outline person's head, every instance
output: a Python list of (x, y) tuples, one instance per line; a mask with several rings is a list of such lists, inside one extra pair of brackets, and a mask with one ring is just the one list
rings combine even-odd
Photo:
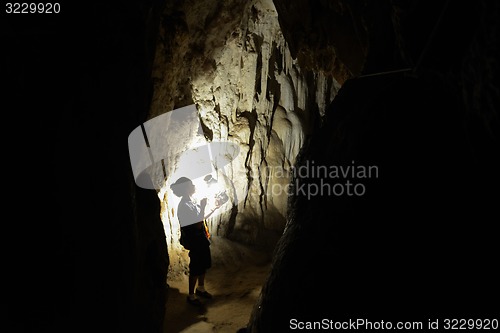
[(180, 177), (175, 183), (171, 184), (170, 188), (176, 196), (180, 197), (184, 197), (189, 196), (195, 193), (195, 186), (191, 180), (192, 179), (190, 179), (186, 177)]

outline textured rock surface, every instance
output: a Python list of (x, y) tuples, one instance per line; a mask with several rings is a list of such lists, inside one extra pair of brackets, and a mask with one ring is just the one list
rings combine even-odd
[[(304, 68), (293, 58), (282, 34), (274, 4), (268, 0), (250, 1), (185, 1), (180, 5), (167, 7), (163, 15), (159, 44), (157, 50), (153, 74), (155, 85), (150, 118), (192, 103), (197, 105), (207, 141), (227, 141), (235, 143), (240, 147), (240, 152), (226, 172), (230, 181), (246, 195), (236, 206), (211, 220), (211, 229), (221, 236), (270, 249), (283, 231), (287, 209), (287, 186), (290, 180), (289, 173), (301, 148), (311, 133), (314, 119), (324, 114), (326, 106), (331, 102), (340, 86), (331, 73), (318, 68)], [(172, 256), (178, 250), (177, 233), (178, 223), (172, 206), (173, 198), (161, 191), (164, 205), (163, 219), (165, 224)]]
[[(410, 75), (383, 75), (347, 80), (328, 109), (323, 127), (317, 131), (308, 150), (298, 160), (299, 166), (314, 160), (319, 165), (349, 165), (353, 160), (358, 164), (379, 166), (380, 178), (362, 180), (368, 190), (363, 197), (319, 195), (309, 199), (302, 195), (293, 195), (287, 227), (276, 248), (273, 269), (264, 287), (249, 324), (249, 332), (291, 332), (290, 320), (317, 322), (325, 318), (340, 322), (361, 318), (372, 321), (416, 320), (425, 323), (428, 317), (443, 318), (447, 316), (494, 316), (499, 310), (495, 300), (499, 294), (497, 283), (499, 276), (488, 264), (498, 259), (498, 243), (494, 237), (497, 193), (499, 163), (492, 160), (499, 143), (498, 111), (500, 101), (494, 78), (498, 79), (498, 62), (493, 45), (498, 44), (498, 34), (492, 33), (499, 25), (491, 20), (499, 15), (499, 5), (485, 1), (463, 4), (448, 2), (433, 6), (419, 2), (379, 7), (380, 12), (363, 21), (378, 22), (369, 29), (371, 37), (366, 66), (379, 71), (402, 63), (414, 69)], [(320, 179), (300, 179), (303, 184), (317, 186)], [(301, 38), (290, 32), (290, 38)], [(477, 269), (463, 270), (474, 265)]]
[[(153, 83), (150, 76), (162, 1), (134, 1), (80, 5), (67, 2), (59, 16), (2, 16), (7, 94), (10, 104), (3, 116), (21, 116), (5, 123), (18, 130), (6, 143), (6, 159), (14, 168), (5, 173), (16, 185), (7, 189), (6, 197), (18, 199), (19, 205), (5, 222), (20, 228), (4, 235), (13, 240), (4, 251), (16, 264), (6, 269), (13, 276), (7, 309), (17, 332), (159, 332), (163, 319), (167, 253), (155, 194), (135, 189), (125, 142), (129, 133), (148, 117), (197, 101), (207, 137), (239, 141), (249, 154), (234, 167), (254, 196), (232, 216), (233, 227), (220, 230), (247, 243), (262, 239), (256, 231), (283, 227), (285, 211), (292, 214), (277, 246), (272, 269), (248, 326), (252, 332), (284, 332), (292, 314), (304, 320), (360, 318), (424, 320), (440, 317), (481, 318), (498, 316), (498, 241), (497, 236), (499, 171), (498, 21), (498, 1), (355, 1), (296, 1), (274, 0), (285, 44), (271, 16), (276, 15), (270, 3), (167, 1), (162, 23), (161, 53), (156, 58)], [(381, 180), (368, 182), (365, 198), (293, 198), (291, 209), (283, 206), (284, 197), (261, 200), (266, 178), (259, 174), (248, 184), (248, 172), (265, 161), (270, 165), (292, 163), (300, 140), (305, 153), (294, 161), (317, 159), (329, 164), (348, 163), (352, 160), (379, 164)], [(356, 76), (407, 67), (416, 68), (408, 76), (352, 80)], [(326, 73), (332, 73), (342, 85), (338, 92)], [(353, 61), (358, 49), (367, 57)], [(238, 76), (230, 66), (246, 68)], [(295, 135), (296, 123), (303, 131)], [(154, 84), (153, 106), (149, 105)], [(265, 220), (274, 213), (278, 219)], [(323, 128), (318, 116), (323, 112)]]

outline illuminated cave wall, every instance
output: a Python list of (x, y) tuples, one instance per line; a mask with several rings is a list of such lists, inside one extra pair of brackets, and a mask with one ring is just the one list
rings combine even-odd
[[(153, 71), (154, 93), (151, 106), (150, 118), (193, 103), (197, 105), (207, 141), (231, 141), (239, 146), (240, 152), (227, 174), (236, 187), (245, 189), (246, 197), (231, 209), (211, 220), (211, 229), (215, 234), (248, 244), (271, 248), (283, 231), (287, 209), (287, 185), (290, 180), (288, 174), (301, 148), (311, 133), (315, 118), (323, 115), (326, 107), (333, 99), (340, 85), (334, 78), (332, 68), (302, 66), (291, 55), (290, 50), (281, 32), (276, 10), (271, 0), (243, 1), (186, 1), (177, 6), (167, 6), (163, 14)], [(163, 200), (163, 216), (171, 257), (175, 255), (178, 244), (178, 223), (175, 217), (175, 207), (169, 206), (168, 193), (160, 192)], [(174, 163), (166, 166), (171, 171), (178, 166)], [(188, 138), (183, 138), (187, 148)]]
[[(322, 126), (315, 133), (307, 152), (298, 159), (299, 166), (312, 159), (321, 165), (345, 165), (354, 161), (359, 165), (378, 165), (380, 178), (362, 180), (368, 190), (363, 197), (318, 195), (309, 199), (302, 194), (291, 197), (291, 208), (286, 230), (277, 244), (272, 269), (249, 321), (248, 332), (290, 332), (302, 327), (290, 325), (292, 320), (303, 323), (318, 322), (326, 318), (327, 326), (359, 319), (372, 322), (413, 320), (426, 326), (428, 318), (446, 318), (450, 316), (498, 316), (499, 274), (488, 264), (498, 260), (499, 249), (496, 228), (500, 162), (498, 158), (500, 131), (497, 46), (500, 4), (488, 1), (437, 1), (432, 3), (421, 1), (339, 1), (274, 0), (287, 41), (299, 52), (307, 52), (320, 64), (326, 45), (337, 45), (345, 56), (364, 35), (344, 33), (335, 18), (340, 13), (367, 28), (368, 46), (367, 58), (359, 77), (344, 82), (326, 112)], [(304, 37), (303, 31), (317, 31), (324, 43), (315, 43)], [(319, 179), (303, 179), (302, 184), (319, 185)], [(405, 68), (412, 71), (389, 74), (386, 72)], [(373, 331), (367, 325), (360, 330)], [(310, 22), (303, 17), (316, 17)], [(464, 271), (463, 267), (478, 267)]]
[[(499, 1), (342, 1), (274, 0), (285, 41), (271, 38), (270, 29), (258, 25), (269, 14), (276, 16), (270, 5), (220, 1), (167, 1), (155, 66), (153, 107), (149, 108), (149, 85), (160, 3), (134, 0), (106, 6), (97, 3), (78, 7), (62, 20), (1, 20), (5, 25), (7, 74), (12, 74), (7, 95), (22, 111), (6, 113), (22, 117), (23, 135), (29, 135), (30, 152), (13, 175), (33, 175), (34, 164), (38, 177), (29, 179), (28, 190), (36, 179), (36, 189), (17, 212), (25, 217), (26, 203), (37, 217), (10, 222), (20, 227), (18, 247), (13, 248), (17, 285), (12, 285), (8, 306), (20, 310), (15, 322), (19, 328), (40, 326), (54, 332), (134, 332), (158, 332), (163, 325), (168, 255), (154, 192), (135, 188), (125, 138), (145, 119), (193, 102), (200, 104), (208, 135), (240, 141), (245, 130), (255, 136), (249, 161), (257, 163), (263, 155), (269, 164), (271, 153), (263, 144), (272, 140), (262, 130), (279, 99), (286, 100), (286, 92), (275, 71), (272, 44), (250, 42), (256, 40), (273, 40), (284, 47), (281, 53), (299, 72), (292, 86), (294, 112), (301, 99), (309, 117), (300, 118), (308, 157), (323, 157), (332, 164), (355, 157), (378, 158), (381, 175), (390, 176), (373, 195), (357, 202), (319, 198), (311, 202), (296, 199), (291, 220), (278, 244), (272, 270), (249, 322), (250, 332), (282, 332), (293, 314), (302, 320), (372, 318), (376, 320), (445, 318), (498, 318), (498, 231), (499, 145), (498, 42)], [(226, 75), (229, 85), (209, 80), (200, 87), (190, 84), (199, 78), (223, 69), (221, 58), (237, 62), (242, 57), (226, 58), (231, 46), (251, 59), (243, 45), (255, 45), (271, 53), (254, 53), (255, 75), (248, 85), (236, 84)], [(402, 80), (387, 76), (372, 80), (346, 80), (351, 76), (407, 67), (420, 64), (417, 74)], [(307, 132), (322, 109), (315, 77), (327, 82), (325, 127), (313, 129), (316, 139), (307, 141)], [(263, 231), (262, 208), (255, 203), (238, 210), (238, 215), (256, 217), (253, 221)], [(238, 103), (247, 99), (247, 114), (223, 108), (223, 103)], [(240, 94), (221, 94), (233, 86), (252, 91), (243, 99)], [(342, 86), (336, 93), (335, 82), (319, 75), (320, 69), (335, 75)], [(449, 7), (435, 35), (432, 31), (446, 3)], [(232, 237), (253, 241), (257, 240), (237, 228)], [(213, 93), (202, 97), (205, 86), (213, 87)], [(274, 157), (285, 156), (284, 150), (276, 149)], [(379, 93), (393, 79), (392, 89)], [(252, 189), (260, 193), (257, 180)], [(422, 50), (428, 51), (420, 63)]]

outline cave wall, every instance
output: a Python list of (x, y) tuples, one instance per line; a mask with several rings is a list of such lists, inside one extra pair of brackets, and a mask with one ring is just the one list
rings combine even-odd
[(167, 293), (166, 280), (169, 260), (164, 233), (160, 218), (160, 202), (154, 191), (142, 189), (135, 185), (131, 172), (127, 138), (131, 131), (146, 119), (152, 92), (151, 72), (160, 13), (163, 5), (157, 1), (146, 3), (135, 1), (127, 3), (104, 6), (89, 6), (83, 13), (75, 11), (69, 26), (73, 38), (60, 41), (63, 54), (73, 60), (66, 60), (66, 71), (60, 74), (60, 89), (54, 97), (64, 107), (57, 122), (58, 168), (57, 182), (58, 216), (64, 229), (62, 244), (63, 261), (57, 281), (62, 284), (60, 306), (63, 313), (58, 324), (62, 330), (77, 332), (99, 331), (118, 332), (161, 332)]
[[(498, 298), (498, 274), (490, 270), (498, 259), (492, 224), (497, 218), (494, 193), (498, 187), (498, 59), (494, 45), (498, 45), (498, 3), (485, 1), (448, 4), (448, 9), (431, 45), (427, 43), (446, 3), (402, 2), (318, 2), (274, 0), (279, 28), (264, 19), (275, 15), (269, 3), (242, 5), (243, 13), (227, 14), (243, 2), (207, 3), (208, 13), (224, 12), (221, 25), (227, 28), (219, 33), (217, 16), (196, 22), (197, 46), (163, 32), (163, 61), (155, 64), (156, 30), (160, 25), (160, 13), (167, 13), (162, 28), (178, 27), (183, 37), (190, 11), (177, 2), (146, 1), (80, 6), (65, 3), (65, 12), (48, 20), (43, 16), (2, 17), (2, 78), (6, 80), (4, 120), (8, 126), (19, 130), (5, 141), (8, 208), (12, 214), (6, 219), (8, 246), (3, 252), (8, 258), (7, 312), (9, 328), (22, 332), (158, 332), (161, 326), (162, 300), (168, 257), (153, 191), (145, 193), (134, 185), (126, 143), (127, 134), (149, 117), (198, 100), (203, 107), (206, 124), (215, 137), (228, 138), (232, 127), (211, 128), (218, 116), (216, 102), (229, 101), (233, 108), (219, 111), (232, 121), (239, 110), (263, 121), (256, 133), (269, 129), (269, 111), (281, 105), (288, 116), (297, 101), (285, 96), (301, 96), (305, 115), (323, 114), (321, 131), (317, 116), (305, 126), (318, 135), (304, 142), (312, 149), (294, 162), (316, 159), (329, 164), (348, 163), (353, 160), (380, 165), (381, 179), (368, 182), (366, 198), (296, 198), (278, 212), (289, 215), (284, 234), (277, 246), (274, 267), (248, 325), (253, 332), (279, 332), (294, 313), (312, 318), (379, 314), (385, 320), (392, 313), (435, 316), (446, 313), (472, 316), (500, 310), (486, 304)], [(230, 51), (240, 52), (245, 44), (251, 50), (257, 40), (266, 40), (267, 67), (262, 58), (259, 101), (253, 100), (258, 54), (246, 54), (248, 81), (244, 107), (235, 107), (241, 100), (223, 89), (237, 87), (227, 69), (212, 60), (239, 61)], [(418, 65), (415, 76), (353, 80), (356, 76)], [(219, 69), (229, 82), (215, 82), (208, 93), (202, 85), (193, 96), (191, 82), (180, 81), (199, 77), (209, 79)], [(285, 90), (283, 70), (272, 58), (276, 48), (293, 74)], [(184, 54), (194, 70), (186, 66), (167, 68), (176, 54)], [(265, 96), (263, 73), (274, 73), (273, 95)], [(205, 42), (216, 46), (211, 60), (203, 57)], [(322, 83), (331, 74), (342, 87)], [(247, 131), (246, 117), (239, 116), (241, 133)], [(294, 160), (280, 149), (275, 158)], [(379, 300), (399, 301), (384, 308)], [(263, 133), (259, 145), (265, 148), (268, 139)], [(262, 208), (257, 205), (255, 214), (263, 218)], [(263, 153), (254, 148), (256, 163)], [(424, 307), (415, 307), (413, 300), (421, 300)], [(336, 21), (340, 30), (352, 32), (338, 36)], [(328, 296), (328, 307), (318, 306)], [(409, 237), (391, 237), (396, 231)]]
[[(368, 12), (362, 5), (354, 15), (368, 26), (367, 61), (359, 76), (346, 80), (327, 110), (324, 125), (312, 138), (310, 148), (298, 160), (298, 167), (314, 161), (318, 165), (377, 165), (380, 175), (367, 179), (346, 179), (365, 184), (365, 195), (317, 195), (309, 198), (299, 192), (290, 198), (290, 213), (285, 231), (276, 248), (272, 271), (255, 306), (248, 328), (250, 332), (290, 331), (289, 321), (293, 318), (303, 321), (318, 321), (324, 318), (340, 321), (360, 319), (392, 321), (412, 320), (425, 322), (429, 319), (495, 316), (498, 312), (498, 274), (490, 264), (498, 260), (499, 248), (494, 233), (498, 213), (495, 208), (499, 181), (498, 143), (498, 58), (496, 53), (499, 6), (491, 2), (464, 3), (444, 2), (429, 3), (415, 2), (388, 2)], [(300, 44), (302, 37), (293, 33), (293, 22), (285, 22), (284, 35)], [(298, 184), (320, 186), (323, 179), (297, 176)], [(275, 0), (279, 15), (283, 12), (289, 18), (286, 1)], [(402, 68), (412, 71), (376, 76), (367, 75)], [(309, 45), (302, 45), (313, 57), (322, 55)], [(314, 12), (317, 7), (303, 3), (302, 12)], [(331, 184), (346, 180), (326, 179)], [(340, 48), (342, 41), (332, 40)]]
[[(243, 194), (242, 198), (230, 209), (209, 221), (211, 230), (214, 235), (270, 250), (282, 233), (287, 212), (287, 199), (286, 186), (290, 180), (289, 174), (299, 152), (313, 131), (316, 123), (324, 114), (325, 108), (334, 97), (340, 85), (334, 77), (332, 71), (322, 68), (301, 66), (293, 56), (281, 32), (276, 11), (271, 1), (196, 1), (169, 2), (163, 11), (153, 73), (154, 89), (149, 119), (187, 105), (196, 104), (207, 141), (223, 141), (237, 144), (241, 151), (226, 172), (228, 178)], [(178, 228), (173, 197), (170, 191), (159, 190), (163, 201), (164, 221), (171, 257), (179, 253)], [(179, 166), (171, 162), (167, 167), (167, 175)]]
[(7, 312), (5, 332), (161, 332), (164, 313), (168, 256), (163, 228), (160, 218), (160, 202), (155, 192), (142, 190), (134, 184), (126, 139), (132, 130), (146, 119), (152, 92), (151, 69), (162, 2), (132, 1), (118, 4), (90, 4), (62, 3), (60, 15), (28, 14), (2, 16), (2, 75), (8, 87), (3, 99), (8, 122), (19, 128), (20, 140), (11, 145), (15, 151), (6, 155), (18, 161), (11, 173), (11, 208), (18, 218), (12, 218), (12, 231), (8, 232), (10, 250), (3, 251), (10, 259), (5, 269), (12, 278), (7, 285), (7, 297), (2, 300), (2, 310)]

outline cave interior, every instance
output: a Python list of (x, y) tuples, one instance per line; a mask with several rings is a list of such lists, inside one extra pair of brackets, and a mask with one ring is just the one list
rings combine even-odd
[[(499, 318), (498, 230), (499, 142), (498, 28), (500, 5), (495, 1), (409, 1), (285, 0), (220, 1), (134, 0), (110, 4), (64, 4), (61, 15), (2, 15), (3, 62), (8, 123), (17, 125), (24, 135), (6, 139), (11, 190), (6, 196), (17, 199), (7, 224), (16, 230), (3, 236), (15, 243), (3, 250), (12, 266), (12, 297), (7, 299), (13, 326), (20, 332), (162, 332), (168, 274), (175, 274), (180, 252), (173, 229), (168, 229), (170, 203), (156, 191), (136, 186), (126, 140), (133, 129), (148, 120), (175, 109), (196, 104), (206, 141), (229, 140), (241, 148), (231, 173), (235, 188), (246, 188), (245, 198), (210, 222), (214, 235), (267, 251), (273, 263), (257, 303), (248, 315), (247, 332), (287, 332), (290, 317), (305, 320), (369, 318), (376, 320), (420, 320), (452, 318)], [(350, 178), (362, 195), (308, 195), (304, 192), (270, 194), (271, 187), (295, 184), (300, 189), (321, 189), (320, 177), (281, 177), (260, 171), (280, 166), (286, 169), (322, 166), (377, 166), (376, 177)]]

